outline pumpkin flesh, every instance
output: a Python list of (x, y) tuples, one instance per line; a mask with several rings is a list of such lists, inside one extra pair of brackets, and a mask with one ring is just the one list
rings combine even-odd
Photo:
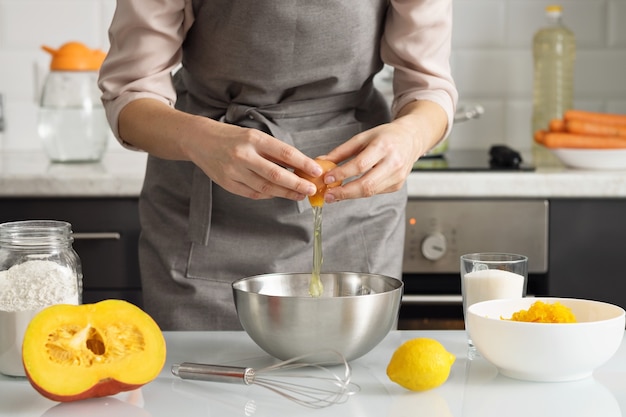
[(33, 318), (25, 333), (23, 347), (23, 362), (27, 377), (34, 388), (47, 398), (57, 401), (73, 401), (87, 398), (107, 396), (138, 388), (156, 378), (164, 366), (166, 350), (165, 341), (159, 328), (152, 318), (136, 306), (122, 300), (107, 300), (94, 304), (74, 305), (57, 305), (46, 308)]

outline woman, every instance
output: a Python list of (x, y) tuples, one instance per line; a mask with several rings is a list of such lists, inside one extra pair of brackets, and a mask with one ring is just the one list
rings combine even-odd
[[(343, 181), (343, 185), (326, 193), (324, 209), (324, 271), (358, 271), (401, 277), (406, 191), (404, 184), (414, 162), (450, 131), (457, 94), (450, 73), (451, 0), (306, 0), (120, 0), (109, 31), (111, 48), (101, 70), (99, 82), (112, 131), (124, 146), (150, 153), (140, 201), (141, 234), (139, 250), (145, 308), (164, 329), (240, 329), (229, 286), (234, 279), (267, 272), (311, 272), (313, 216), (305, 196), (315, 194), (315, 185), (293, 174), (293, 168), (320, 177), (321, 169), (311, 158), (321, 155), (340, 165), (324, 175), (324, 182)], [(373, 88), (372, 78), (382, 67), (384, 61), (394, 67), (395, 98), (391, 114), (382, 96)]]

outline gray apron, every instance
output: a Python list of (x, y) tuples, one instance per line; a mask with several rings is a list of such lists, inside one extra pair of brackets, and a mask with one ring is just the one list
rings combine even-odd
[[(386, 101), (372, 86), (372, 78), (382, 67), (378, 51), (388, 0), (308, 0), (304, 2), (289, 0), (195, 0), (194, 5), (195, 21), (184, 44), (183, 68), (173, 76), (178, 95), (177, 108), (225, 122), (260, 129), (296, 147), (311, 157), (325, 154), (357, 133), (390, 120)], [(273, 272), (310, 272), (312, 267), (313, 215), (307, 200), (299, 203), (279, 198), (257, 201), (233, 195), (214, 183), (192, 163), (149, 157), (145, 181), (140, 200), (141, 235), (140, 254), (144, 307), (164, 330), (240, 329), (233, 302), (231, 282), (242, 277)], [(399, 192), (326, 205), (323, 212), (323, 271), (369, 272), (401, 277), (406, 193), (405, 189)]]

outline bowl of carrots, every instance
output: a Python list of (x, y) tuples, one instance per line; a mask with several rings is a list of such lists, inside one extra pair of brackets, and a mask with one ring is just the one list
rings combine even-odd
[(620, 114), (595, 112), (580, 110), (568, 110), (564, 114), (562, 119), (553, 119), (547, 129), (535, 132), (534, 137), (535, 142), (551, 150), (562, 163), (572, 168), (591, 169), (626, 169), (626, 115)]

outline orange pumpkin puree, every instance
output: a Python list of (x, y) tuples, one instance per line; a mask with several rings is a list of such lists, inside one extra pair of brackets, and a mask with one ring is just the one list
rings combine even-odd
[(539, 301), (533, 303), (528, 310), (521, 310), (514, 313), (510, 319), (502, 319), (505, 320), (541, 323), (576, 323), (576, 319), (570, 308), (558, 302), (555, 302), (550, 304)]

